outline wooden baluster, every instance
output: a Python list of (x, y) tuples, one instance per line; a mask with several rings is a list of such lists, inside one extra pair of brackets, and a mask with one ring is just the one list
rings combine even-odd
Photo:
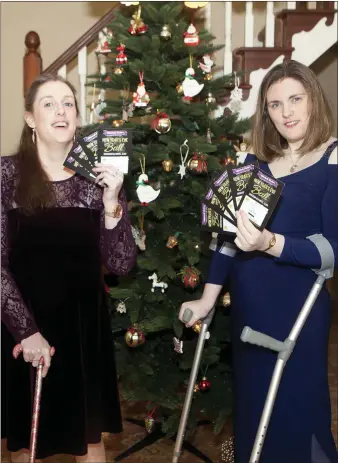
[(254, 31), (254, 25), (253, 6), (253, 2), (246, 2), (245, 24), (245, 47), (253, 47)]
[(300, 2), (296, 2), (296, 10), (301, 11), (306, 11), (308, 9), (308, 5), (306, 4), (309, 2), (302, 1), (298, 1)]
[(319, 2), (316, 2), (316, 9), (319, 10), (323, 9), (327, 10), (331, 10), (335, 9), (335, 2), (331, 1), (323, 1)]
[(212, 25), (211, 16), (211, 11), (212, 5), (211, 7), (211, 2), (208, 2), (204, 9), (205, 27), (210, 34), (211, 32), (211, 23)]
[(265, 37), (265, 47), (274, 47), (275, 21), (273, 2), (274, 1), (268, 1), (266, 5), (266, 16)]
[(65, 79), (67, 79), (67, 66), (66, 64), (62, 66), (57, 72), (57, 74), (61, 77)]
[(232, 73), (232, 62), (233, 58), (232, 53), (232, 43), (231, 39), (232, 21), (232, 1), (225, 1), (225, 37), (224, 60), (224, 75), (228, 75)]
[(41, 74), (42, 70), (42, 61), (41, 56), (38, 50), (40, 43), (40, 39), (38, 34), (34, 31), (30, 31), (25, 38), (25, 44), (27, 48), (23, 61), (23, 84), (24, 96), (25, 96), (33, 81)]
[(86, 95), (87, 94), (85, 83), (86, 85), (87, 71), (87, 48), (85, 45), (78, 53), (78, 70), (80, 82), (80, 113), (81, 121), (82, 125), (86, 125), (87, 121)]

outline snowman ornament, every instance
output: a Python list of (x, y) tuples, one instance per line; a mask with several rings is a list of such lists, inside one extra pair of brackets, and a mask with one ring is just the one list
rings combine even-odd
[(195, 78), (194, 79), (195, 74), (195, 70), (191, 67), (189, 67), (185, 72), (185, 78), (182, 84), (182, 86), (184, 94), (184, 99), (185, 101), (189, 101), (195, 96), (199, 94), (202, 90), (204, 86), (204, 84), (199, 84)]

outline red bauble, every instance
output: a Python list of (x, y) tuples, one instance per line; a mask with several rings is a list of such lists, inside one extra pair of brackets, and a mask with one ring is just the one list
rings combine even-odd
[(205, 391), (209, 389), (211, 385), (211, 382), (205, 377), (203, 377), (199, 384), (199, 387), (201, 391)]
[(185, 266), (182, 270), (181, 272), (182, 276), (182, 281), (185, 287), (187, 288), (191, 288), (193, 289), (197, 287), (200, 281), (200, 272), (197, 268)]

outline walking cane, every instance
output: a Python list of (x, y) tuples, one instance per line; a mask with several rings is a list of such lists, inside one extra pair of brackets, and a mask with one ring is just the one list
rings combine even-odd
[[(192, 399), (197, 376), (201, 358), (205, 341), (210, 338), (210, 334), (208, 328), (212, 320), (215, 311), (214, 307), (204, 319), (203, 318), (196, 349), (189, 381), (182, 412), (174, 449), (172, 463), (177, 463), (180, 456), (187, 422), (191, 406)], [(188, 323), (194, 313), (188, 307), (184, 312), (182, 318), (183, 322)]]
[(332, 247), (328, 240), (321, 235), (313, 235), (308, 237), (316, 246), (321, 256), (322, 262), (322, 266), (320, 270), (313, 270), (318, 276), (305, 302), (289, 335), (284, 342), (282, 342), (263, 333), (253, 330), (248, 327), (244, 328), (241, 335), (241, 340), (279, 352), (259, 425), (249, 463), (258, 463), (261, 455), (263, 446), (281, 378), (285, 366), (295, 346), (296, 341), (317, 298), (321, 290), (326, 279), (332, 278), (334, 271), (334, 265), (335, 259)]
[[(29, 463), (35, 463), (36, 459), (36, 452), (38, 432), (39, 417), (42, 387), (42, 372), (45, 358), (41, 357), (38, 364), (36, 376), (34, 398), (33, 405), (33, 409), (31, 429), (30, 443), (29, 456)], [(16, 360), (20, 354), (23, 350), (21, 344), (17, 344), (13, 350), (13, 356)], [(51, 349), (51, 355), (53, 355), (55, 351), (54, 346)]]

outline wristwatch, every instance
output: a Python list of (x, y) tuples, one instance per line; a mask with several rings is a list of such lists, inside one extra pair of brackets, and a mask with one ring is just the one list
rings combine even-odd
[(105, 215), (109, 216), (110, 217), (118, 219), (122, 217), (123, 212), (123, 208), (121, 204), (119, 202), (115, 208), (112, 212), (105, 211)]
[(271, 249), (276, 243), (276, 238), (275, 233), (272, 233), (272, 236), (269, 241), (269, 247), (262, 251), (265, 252)]

